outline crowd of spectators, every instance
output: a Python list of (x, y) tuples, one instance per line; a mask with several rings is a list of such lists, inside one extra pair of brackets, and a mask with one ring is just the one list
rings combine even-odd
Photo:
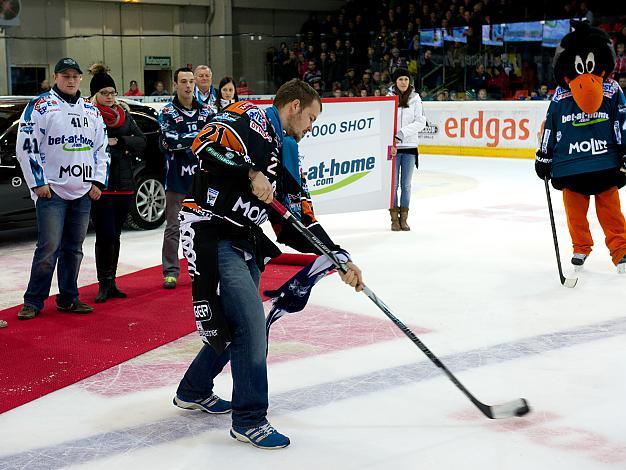
[[(408, 69), (423, 99), (443, 100), (458, 99), (548, 99), (554, 88), (549, 71), (539, 67), (528, 46), (508, 48), (506, 54), (503, 47), (482, 45), (482, 25), (548, 19), (583, 18), (591, 22), (596, 21), (587, 1), (553, 2), (549, 4), (522, 3), (511, 0), (462, 0), (394, 1), (348, 0), (338, 12), (319, 16), (313, 12), (303, 25), (296, 41), (269, 48), (266, 59), (270, 76), (276, 87), (292, 78), (302, 78), (327, 97), (387, 95), (391, 74), (399, 67)], [(444, 48), (425, 47), (420, 42), (420, 31), (424, 29), (461, 27), (465, 27), (466, 43), (446, 42)], [(626, 26), (607, 24), (616, 39), (616, 48), (626, 35)], [(618, 65), (626, 71), (626, 57), (618, 52)], [(546, 49), (548, 62), (553, 49)]]

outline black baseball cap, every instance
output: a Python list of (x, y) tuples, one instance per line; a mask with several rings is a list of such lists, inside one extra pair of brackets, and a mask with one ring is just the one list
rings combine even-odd
[(63, 58), (59, 60), (55, 66), (54, 73), (59, 73), (69, 69), (73, 69), (77, 71), (77, 72), (81, 74), (83, 73), (78, 64), (74, 59), (67, 57), (68, 58)]

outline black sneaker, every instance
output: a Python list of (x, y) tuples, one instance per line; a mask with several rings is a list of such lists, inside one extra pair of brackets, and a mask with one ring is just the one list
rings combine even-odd
[(19, 320), (27, 320), (32, 319), (38, 315), (39, 315), (40, 311), (40, 310), (32, 306), (28, 305), (23, 305), (22, 309), (18, 312), (17, 316)]
[(57, 304), (56, 308), (59, 311), (72, 313), (83, 314), (91, 313), (94, 309), (90, 306), (78, 300), (67, 306), (64, 306)]

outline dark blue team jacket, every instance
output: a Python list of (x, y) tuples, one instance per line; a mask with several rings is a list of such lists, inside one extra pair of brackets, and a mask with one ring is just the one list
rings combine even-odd
[(166, 161), (166, 190), (187, 194), (191, 188), (193, 177), (198, 161), (191, 151), (191, 145), (197, 134), (206, 124), (212, 114), (207, 106), (200, 104), (197, 100), (193, 100), (192, 109), (187, 109), (182, 106), (176, 96), (173, 101), (165, 106), (159, 114), (159, 122), (161, 130), (159, 142)]
[(574, 100), (570, 90), (558, 87), (548, 110), (540, 147), (541, 152), (547, 155), (552, 155), (552, 176), (557, 178), (618, 168), (622, 163), (622, 157), (626, 152), (626, 99), (617, 82), (609, 78), (603, 84), (604, 98), (598, 111), (590, 115), (582, 112)]

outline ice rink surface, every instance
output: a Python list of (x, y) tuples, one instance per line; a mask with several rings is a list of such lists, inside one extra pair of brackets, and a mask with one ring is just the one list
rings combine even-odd
[[(0, 415), (0, 469), (86, 468), (91, 469), (426, 469), (431, 470), (626, 469), (626, 345), (625, 276), (619, 276), (611, 262), (592, 204), (590, 219), (596, 246), (583, 271), (575, 275), (569, 261), (571, 250), (560, 192), (552, 191), (565, 276), (580, 276), (577, 288), (567, 289), (559, 283), (543, 184), (534, 174), (533, 161), (421, 156), (420, 171), (414, 173), (409, 232), (390, 232), (388, 211), (361, 212), (320, 217), (323, 224), (363, 270), (366, 283), (414, 331), (479, 400), (492, 405), (524, 396), (533, 409), (525, 418), (491, 421), (482, 416), (442, 373), (364, 295), (354, 293), (333, 275), (315, 286), (307, 309), (275, 323), (270, 349), (270, 422), (293, 440), (289, 449), (263, 452), (228, 437), (230, 418), (177, 409), (170, 403), (179, 380), (201, 343), (195, 333), (30, 403)], [(0, 251), (2, 308), (20, 303), (27, 283), (34, 242), (14, 242)], [(159, 263), (162, 231), (123, 233), (121, 274)], [(80, 284), (95, 282), (93, 251), (94, 235), (87, 236)], [(216, 393), (229, 399), (232, 379), (227, 371), (217, 378)]]

